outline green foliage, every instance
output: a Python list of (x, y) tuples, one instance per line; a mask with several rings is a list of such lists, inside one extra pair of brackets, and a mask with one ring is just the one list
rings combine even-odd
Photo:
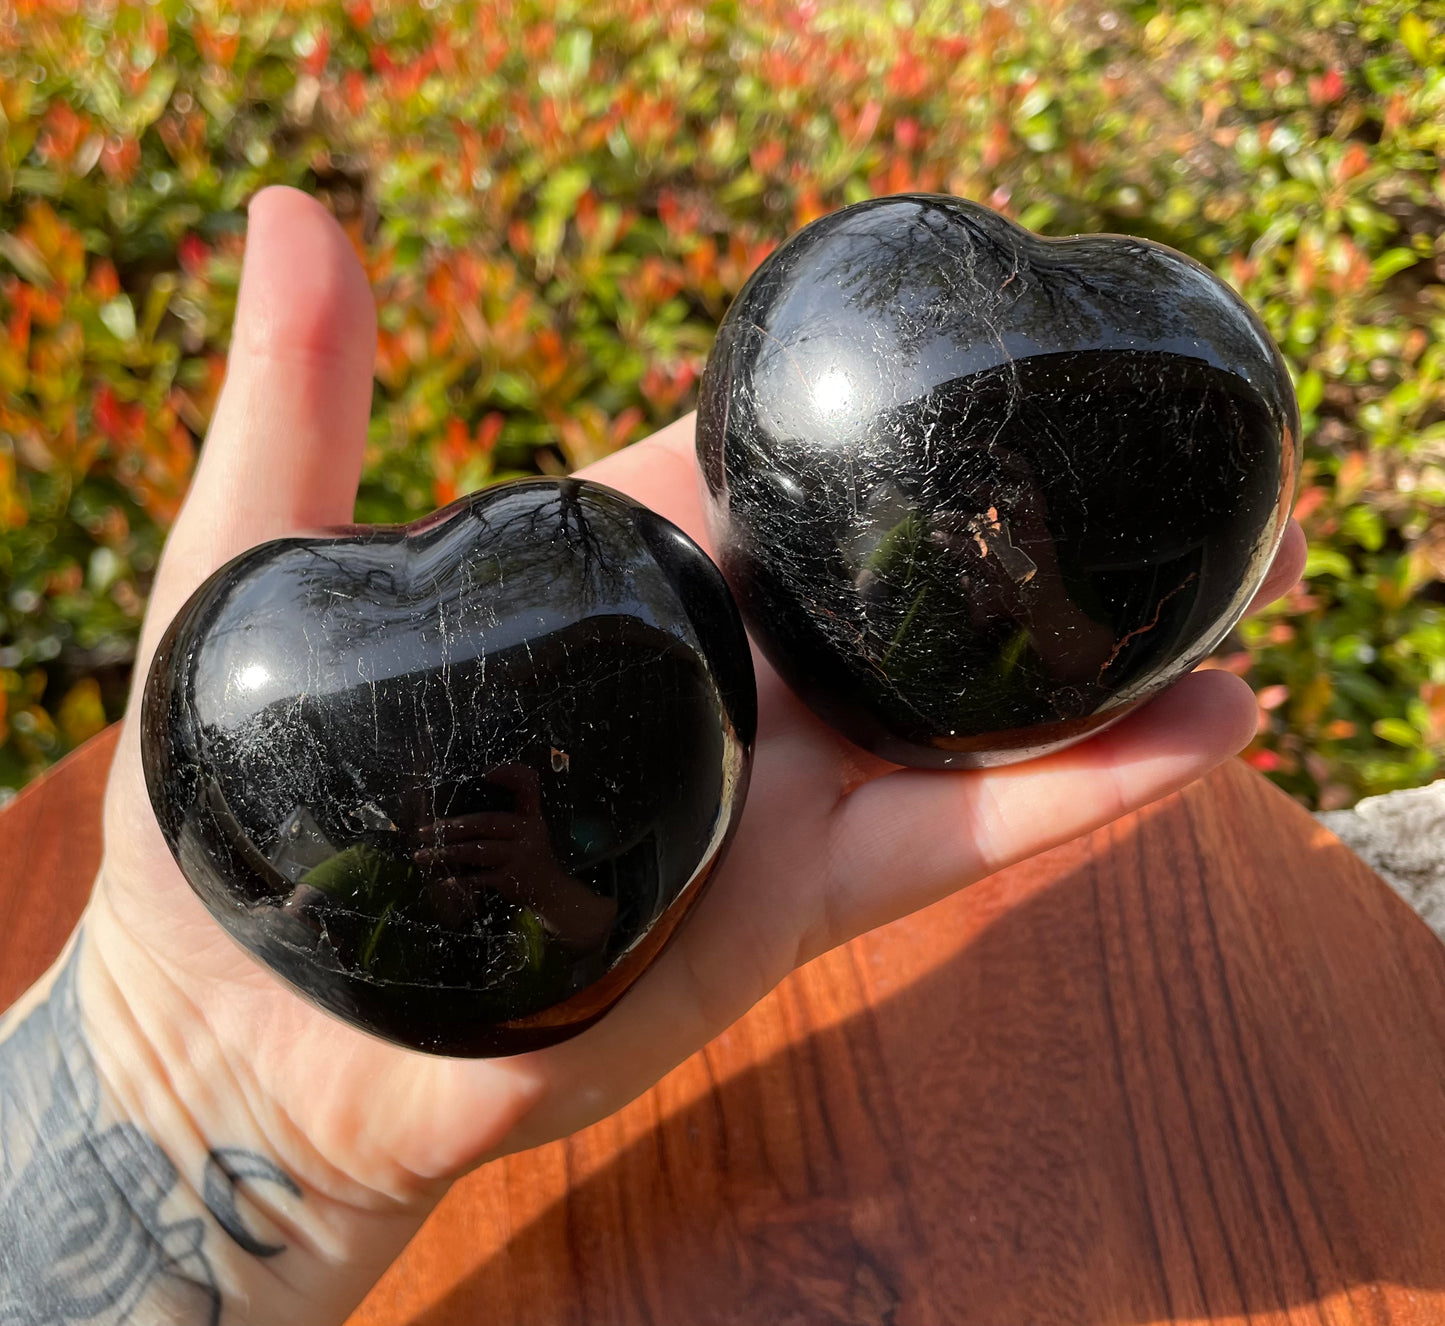
[(400, 4), (32, 3), (0, 13), (0, 786), (17, 784), (118, 712), (158, 543), (180, 500), (220, 385), (249, 195), (268, 182), (292, 183), (325, 197), (354, 237), (381, 304), (377, 384), (360, 518), (401, 520), (505, 475), (580, 466), (689, 409), (715, 323), (753, 266), (790, 230), (827, 210), (871, 195), (921, 188), (980, 199), (1049, 234), (1111, 229), (1155, 237), (1200, 258), (1245, 293), (1284, 348), (1300, 385), (1308, 458), (1300, 510), (1316, 547), (1306, 585), (1232, 639), (1219, 660), (1261, 689), (1261, 733), (1249, 757), (1307, 802), (1329, 805), (1436, 775), (1445, 741), (1445, 315), (1445, 3), (1218, 0), (1067, 7), (1056, 2), (723, 0), (660, 6), (641, 0)]

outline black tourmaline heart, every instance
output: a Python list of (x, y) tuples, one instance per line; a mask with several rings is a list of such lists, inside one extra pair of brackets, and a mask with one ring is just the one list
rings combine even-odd
[(577, 480), (532, 480), (485, 490), (409, 527), (356, 528), (333, 537), (280, 539), (248, 551), (210, 577), (171, 624), (152, 666), (145, 697), (143, 751), (149, 793), (164, 834), (193, 888), (229, 933), (317, 1004), (388, 1040), (441, 1054), (505, 1054), (543, 1046), (580, 1031), (611, 1007), (672, 936), (721, 858), (746, 796), (757, 709), (750, 656), (738, 613), (715, 566), (678, 528), (616, 492)]
[(906, 195), (857, 204), (812, 223), (773, 254), (750, 279), (725, 317), (703, 379), (697, 438), (716, 553), (755, 639), (794, 690), (843, 734), (891, 761), (930, 768), (998, 764), (1043, 754), (1094, 732), (1186, 673), (1226, 635), (1263, 579), (1288, 517), (1299, 468), (1299, 418), (1285, 364), (1264, 328), (1238, 296), (1199, 264), (1156, 243), (1116, 236), (1042, 240), (978, 205), (944, 196)]

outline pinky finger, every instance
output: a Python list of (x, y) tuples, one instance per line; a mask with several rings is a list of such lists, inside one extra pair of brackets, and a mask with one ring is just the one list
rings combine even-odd
[(1307, 549), (1305, 534), (1298, 521), (1292, 519), (1289, 523), (1273, 562), (1261, 586), (1250, 602), (1247, 612), (1256, 612), (1282, 596), (1297, 583), (1304, 571)]
[(835, 865), (821, 916), (829, 918), (807, 937), (803, 960), (869, 929), (924, 906), (1003, 867), (1086, 833), (1187, 785), (1244, 747), (1255, 731), (1256, 709), (1248, 685), (1230, 674), (1214, 671), (1194, 673), (1099, 736), (1053, 755), (1005, 768), (954, 773), (901, 769), (858, 787), (839, 804), (829, 850)]

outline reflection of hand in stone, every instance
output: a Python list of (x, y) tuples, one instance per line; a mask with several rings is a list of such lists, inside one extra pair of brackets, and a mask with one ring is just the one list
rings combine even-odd
[(966, 592), (979, 625), (1005, 619), (1016, 623), (1049, 679), (1062, 686), (1094, 683), (1106, 665), (1116, 639), (1110, 626), (1091, 617), (1070, 597), (1060, 566), (1055, 538), (1049, 526), (1043, 494), (1029, 473), (1010, 488), (1008, 509), (1003, 513), (991, 506), (984, 513), (940, 513), (930, 541), (948, 550), (969, 569)]
[(475, 893), (486, 887), (535, 913), (549, 934), (569, 949), (585, 951), (604, 945), (615, 919), (616, 902), (598, 895), (562, 870), (555, 858), (541, 804), (537, 772), (523, 765), (508, 765), (489, 774), (484, 782), (511, 793), (515, 809), (508, 811), (486, 811), (447, 818), (417, 830), (423, 845), (413, 853), (417, 865), (440, 876), (427, 892), (435, 909), (449, 916), (464, 916), (473, 911)]
[[(1044, 495), (1036, 484), (1022, 484), (1005, 517), (991, 507), (983, 516), (976, 517), (971, 532), (985, 563), (992, 571), (994, 589), (1009, 616), (1028, 634), (1028, 643), (1053, 681), (1063, 684), (1093, 683), (1115, 642), (1111, 627), (1090, 617), (1070, 596), (1060, 565), (1057, 544), (1049, 526)], [(1018, 575), (1014, 564), (1020, 557), (1027, 565), (1026, 574)]]

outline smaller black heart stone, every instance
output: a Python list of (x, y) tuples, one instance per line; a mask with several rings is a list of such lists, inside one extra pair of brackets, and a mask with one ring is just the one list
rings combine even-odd
[(152, 664), (143, 705), (143, 758), (150, 798), (167, 841), (194, 891), (232, 936), (318, 1006), (402, 1046), (451, 1055), (502, 1055), (544, 1046), (581, 1031), (613, 1006), (675, 933), (722, 857), (746, 796), (757, 711), (751, 661), (739, 614), (716, 567), (678, 528), (628, 498), (598, 485), (572, 479), (523, 481), (478, 492), (411, 526), (358, 528), (329, 537), (279, 539), (248, 551), (208, 578), (170, 625)]

